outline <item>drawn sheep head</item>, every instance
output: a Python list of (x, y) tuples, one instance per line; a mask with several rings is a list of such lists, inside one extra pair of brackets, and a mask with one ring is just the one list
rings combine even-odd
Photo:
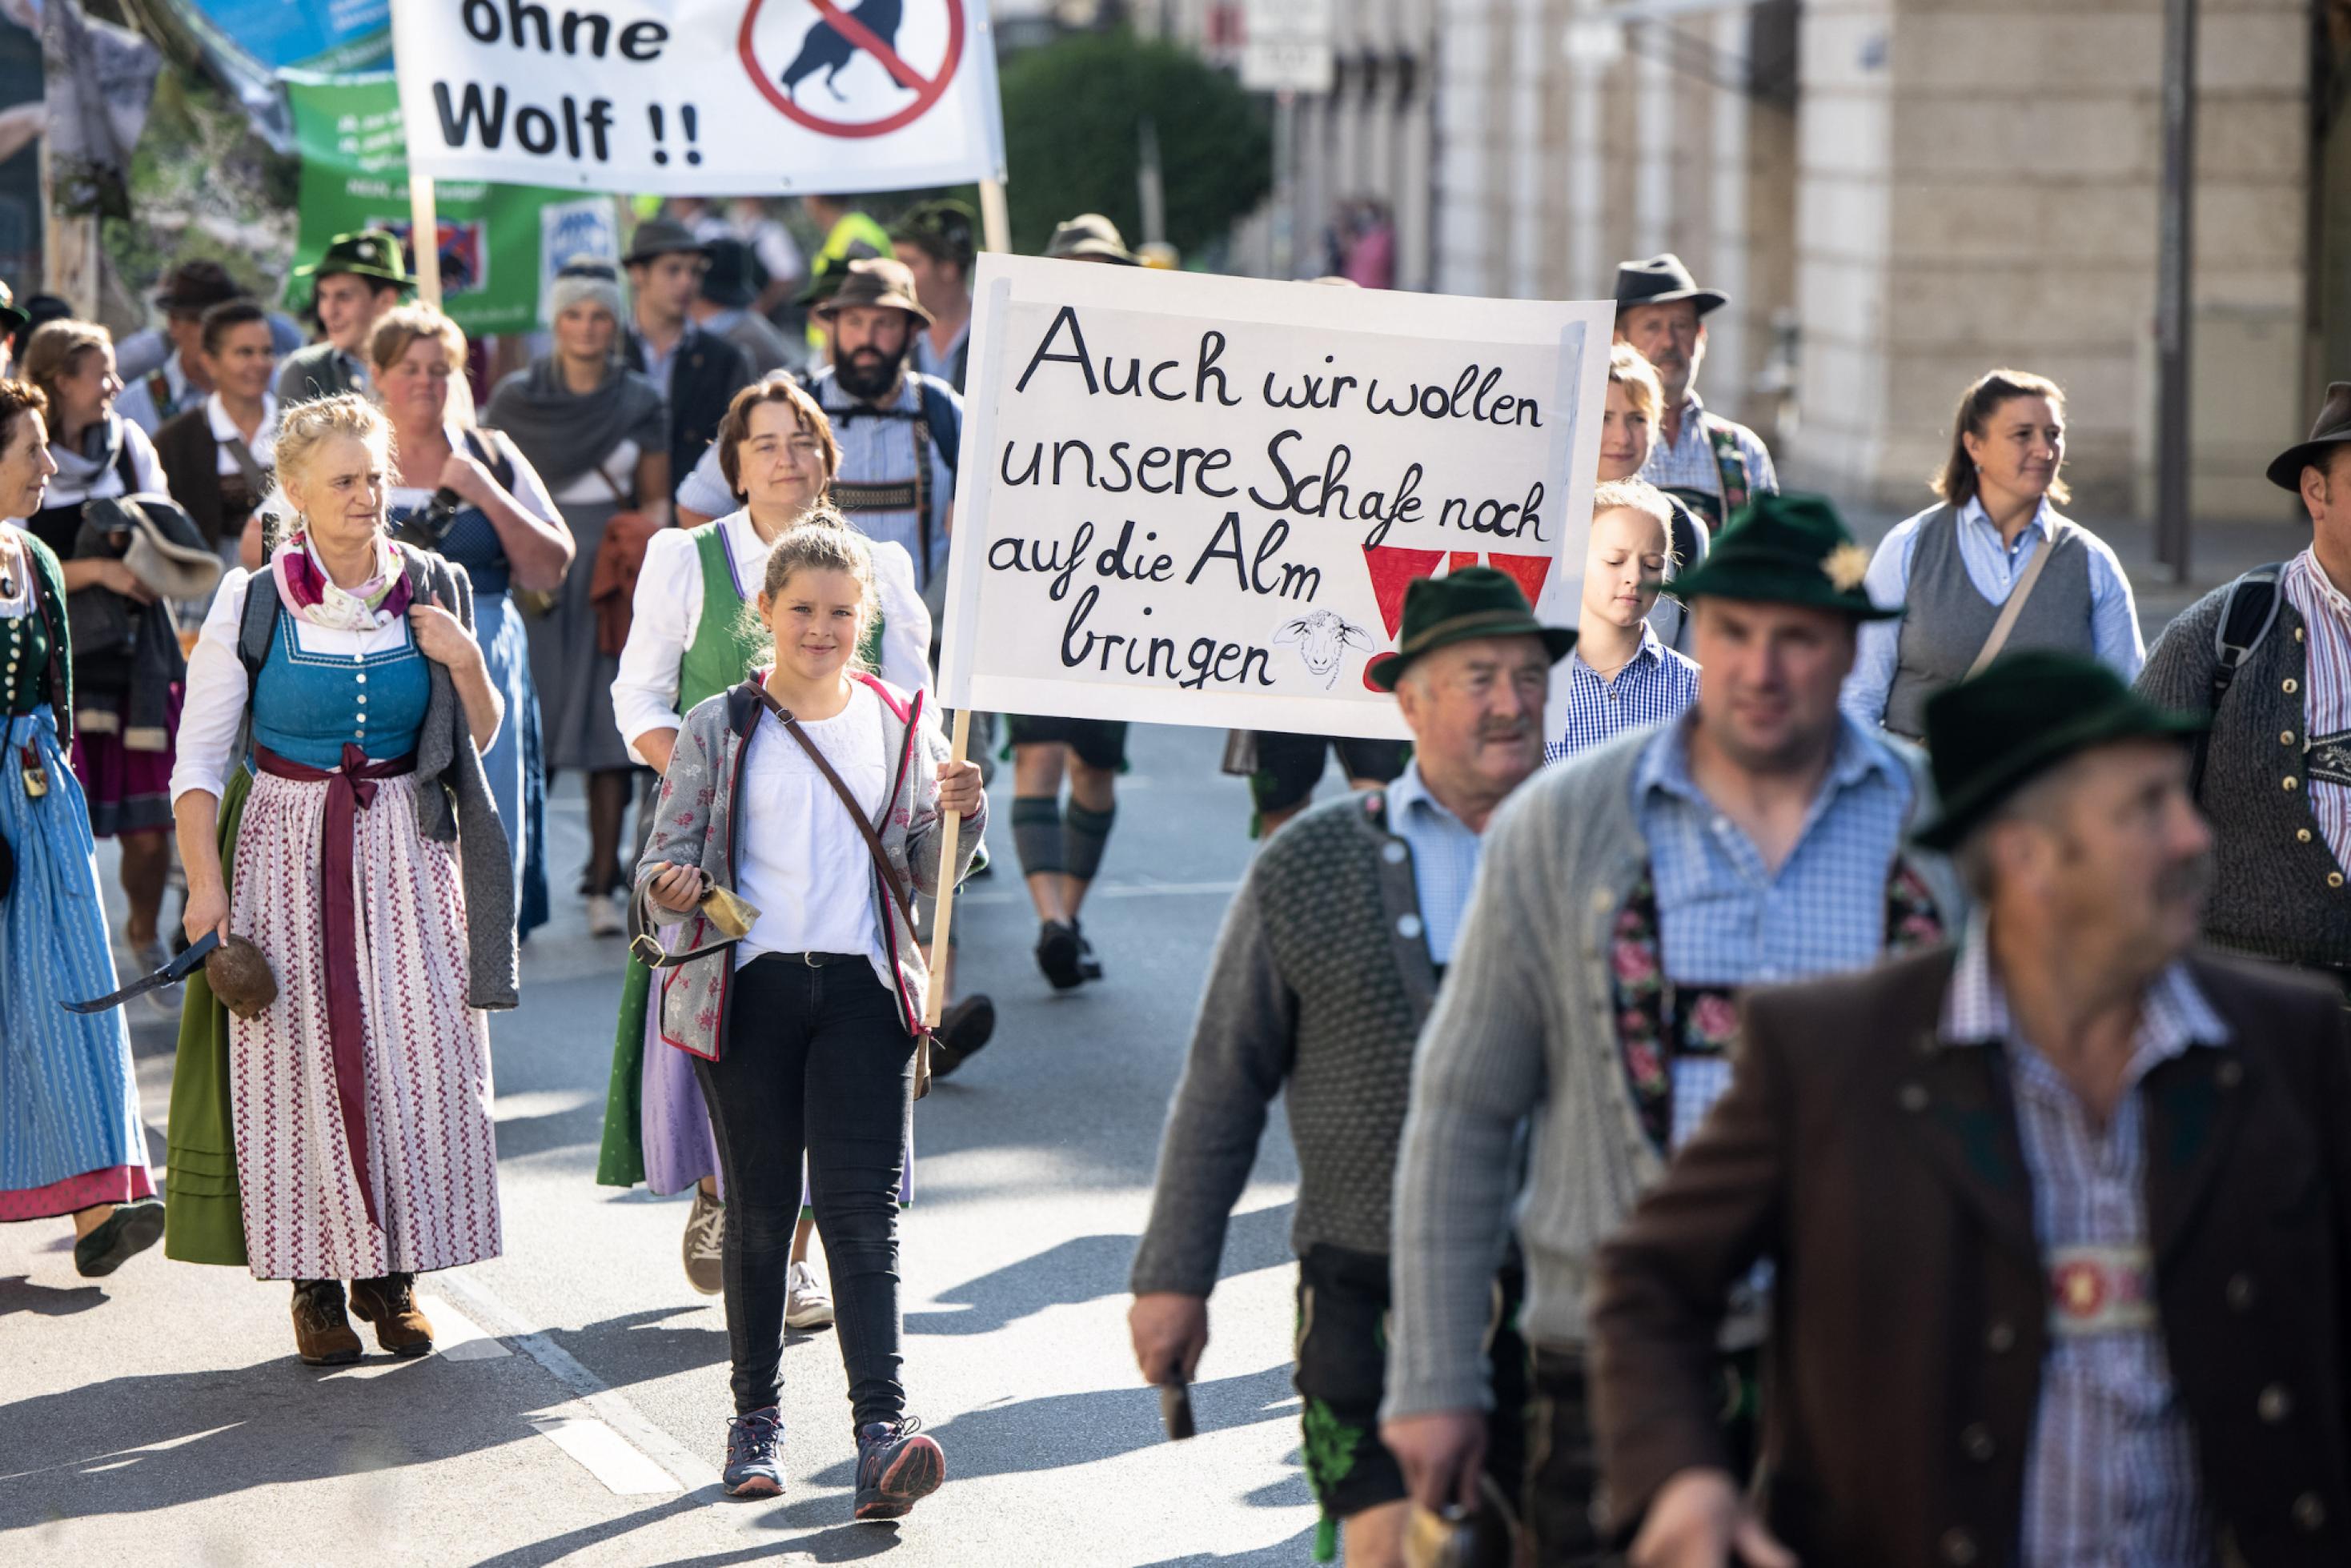
[(1348, 648), (1367, 649), (1374, 644), (1369, 633), (1328, 610), (1318, 609), (1283, 622), (1273, 638), (1275, 644), (1298, 643), (1303, 662), (1313, 674), (1325, 677), (1336, 671)]

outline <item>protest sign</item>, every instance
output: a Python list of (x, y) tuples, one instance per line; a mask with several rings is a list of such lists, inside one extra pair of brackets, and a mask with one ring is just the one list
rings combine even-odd
[[(611, 198), (567, 190), (475, 183), (447, 183), (437, 185), (437, 245), (444, 311), (469, 334), (527, 331), (544, 324), (543, 290), (561, 265), (586, 256), (612, 262), (618, 256), (618, 222)], [(334, 77), (289, 72), (285, 74), (300, 154), (297, 264), (314, 261), (335, 235), (373, 226), (396, 233), (415, 260), (402, 109), (391, 72)]]
[(393, 47), (416, 172), (441, 180), (498, 180), (591, 190), (709, 194), (892, 190), (1002, 178), (1003, 141), (990, 28), (984, 0), (398, 0), (393, 8)]
[(1573, 625), (1583, 567), (1613, 308), (1609, 304), (1486, 300), (1168, 273), (993, 256), (981, 256), (941, 673), (941, 699), (949, 708), (1375, 737), (1403, 736), (1395, 701), (1365, 685), (1365, 662), (1395, 645), (1407, 582), (1482, 561), (1513, 575), (1548, 621)]

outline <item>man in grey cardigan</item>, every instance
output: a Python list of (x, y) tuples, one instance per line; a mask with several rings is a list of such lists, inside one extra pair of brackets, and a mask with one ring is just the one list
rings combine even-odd
[[(1301, 1258), (1297, 1385), (1302, 1395), (1305, 1468), (1324, 1514), (1317, 1557), (1328, 1561), (1343, 1521), (1347, 1563), (1384, 1567), (1397, 1563), (1407, 1506), (1402, 1473), (1375, 1437), (1389, 1284), (1389, 1197), (1416, 1037), (1428, 1014), (1479, 857), (1480, 834), (1493, 810), (1541, 765), (1549, 668), (1573, 645), (1573, 631), (1540, 626), (1513, 580), (1488, 567), (1409, 585), (1397, 651), (1372, 661), (1369, 679), (1396, 693), (1416, 756), (1392, 787), (1328, 800), (1271, 835), (1228, 911), (1163, 1143), (1153, 1211), (1134, 1267), (1131, 1329), (1145, 1380), (1165, 1387), (1188, 1382), (1207, 1338), (1207, 1299), (1217, 1279), (1228, 1218), (1249, 1175), (1271, 1097), (1286, 1091), (1301, 1181), (1291, 1239)], [(1501, 1424), (1516, 1419), (1516, 1399), (1504, 1398)]]
[[(1963, 894), (1944, 862), (1915, 857), (1906, 837), (1929, 790), (1921, 754), (1842, 717), (1836, 703), (1861, 622), (1900, 613), (1872, 603), (1861, 583), (1869, 557), (1820, 497), (1767, 494), (1739, 514), (1677, 591), (1689, 605), (1704, 684), (1698, 705), (1677, 720), (1621, 737), (1549, 771), (1510, 800), (1494, 821), (1450, 977), (1421, 1040), (1396, 1181), (1394, 1255), (1416, 1260), (1396, 1277), (1382, 1436), (1421, 1504), (1474, 1503), (1489, 1376), (1483, 1343), (1489, 1281), (1514, 1212), (1528, 1275), (1521, 1330), (1532, 1352), (1534, 1394), (1524, 1512), (1538, 1564), (1586, 1563), (1602, 1549), (1591, 1518), (1594, 1477), (1584, 1385), (1584, 1295), (1595, 1250), (1728, 1084), (1739, 987), (1865, 967), (1886, 951), (1932, 942), (1959, 921)], [(1750, 1301), (1734, 1315), (1723, 1371), (1735, 1420), (1751, 1423), (1756, 1322)], [(1518, 1129), (1532, 1125), (1522, 1187)]]

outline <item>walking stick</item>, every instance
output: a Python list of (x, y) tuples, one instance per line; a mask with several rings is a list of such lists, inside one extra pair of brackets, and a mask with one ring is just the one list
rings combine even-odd
[[(941, 1019), (946, 988), (943, 980), (947, 956), (963, 819), (959, 814), (946, 814), (943, 820), (940, 855), (940, 877), (930, 963), (932, 981), (927, 989), (924, 1022), (926, 1029), (935, 1029)], [(951, 741), (951, 761), (958, 765), (967, 759), (971, 716), (967, 708), (955, 712)]]

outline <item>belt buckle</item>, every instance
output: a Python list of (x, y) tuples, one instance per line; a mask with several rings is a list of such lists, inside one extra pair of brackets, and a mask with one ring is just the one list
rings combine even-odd
[(800, 956), (802, 959), (804, 966), (811, 969), (819, 969), (824, 967), (819, 960), (819, 955), (812, 951), (804, 951)]

